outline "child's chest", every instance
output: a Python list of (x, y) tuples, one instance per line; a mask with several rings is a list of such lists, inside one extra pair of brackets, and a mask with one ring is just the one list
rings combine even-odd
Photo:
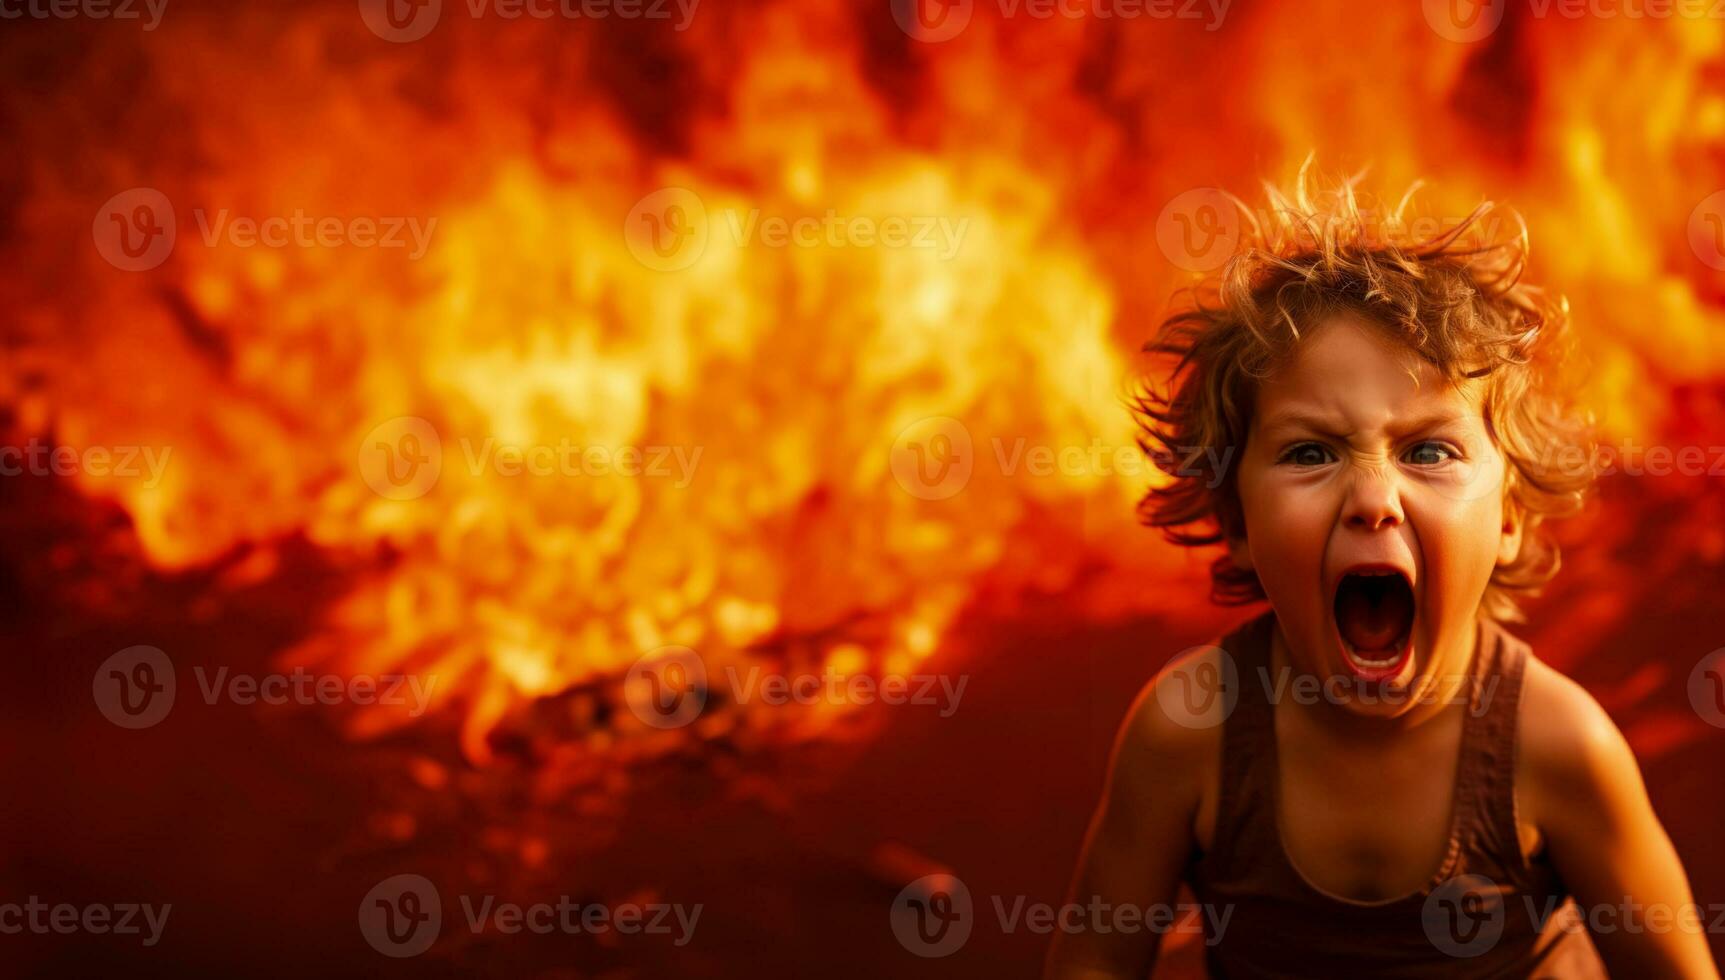
[(1463, 719), (1457, 711), (1395, 741), (1354, 742), (1317, 729), (1293, 713), (1281, 712), (1276, 719), (1279, 765), (1277, 817), (1282, 845), (1290, 862), (1314, 887), (1354, 901), (1380, 901), (1404, 896), (1423, 887), (1441, 868), (1449, 846)]
[[(1380, 902), (1417, 892), (1438, 874), (1447, 855), (1452, 828), (1460, 833), (1468, 816), (1453, 814), (1465, 719), (1458, 710), (1451, 721), (1422, 728), (1418, 737), (1394, 741), (1376, 739), (1360, 746), (1308, 728), (1310, 723), (1274, 715), (1276, 765), (1265, 788), (1274, 800), (1270, 838), (1298, 874), (1320, 890), (1356, 902)], [(1545, 801), (1524, 795), (1527, 773), (1518, 757), (1512, 806), (1522, 858), (1532, 863), (1544, 850), (1544, 839), (1535, 821)], [(1218, 767), (1207, 773), (1193, 821), (1193, 838), (1200, 854), (1213, 849), (1221, 802), (1221, 773)]]

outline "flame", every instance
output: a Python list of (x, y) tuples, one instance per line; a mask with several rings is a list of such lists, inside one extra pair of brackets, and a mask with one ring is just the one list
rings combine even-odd
[[(1202, 563), (1134, 527), (1131, 507), (1149, 474), (1088, 462), (1036, 476), (1014, 451), (1132, 447), (1122, 396), (1136, 349), (1187, 275), (1155, 250), (1157, 213), (1183, 190), (1286, 179), (1311, 149), (1325, 165), (1371, 164), (1371, 183), (1396, 191), (1426, 177), (1431, 209), (1461, 216), (1487, 195), (1516, 206), (1533, 230), (1535, 277), (1571, 297), (1608, 434), (1700, 438), (1669, 390), (1725, 380), (1718, 274), (1695, 259), (1691, 215), (1716, 184), (1725, 117), (1717, 23), (1507, 22), (1490, 40), (1458, 45), (1427, 29), (1418, 4), (1377, 10), (1368, 26), (1346, 4), (1240, 8), (1215, 32), (1182, 22), (1010, 18), (981, 3), (964, 34), (935, 46), (898, 33), (885, 3), (799, 0), (728, 11), (703, 7), (686, 34), (655, 24), (575, 26), (451, 17), (424, 43), (391, 46), (369, 35), (348, 3), (296, 12), (178, 10), (147, 41), (106, 32), (90, 43), (141, 78), (140, 113), (96, 137), (53, 124), (124, 78), (120, 67), (60, 81), (23, 115), (33, 146), (85, 167), (34, 172), (8, 247), (13, 268), (36, 271), (4, 287), (17, 321), (0, 388), (18, 431), (69, 446), (171, 446), (173, 460), (157, 483), (79, 473), (81, 492), (124, 508), (148, 564), (165, 572), (210, 567), (306, 539), (344, 570), (346, 591), (283, 659), (352, 674), (412, 671), (440, 679), (434, 718), (455, 719), (470, 760), (491, 759), (495, 733), (545, 700), (613, 688), (644, 653), (672, 643), (697, 649), (711, 670), (762, 662), (878, 674), (955, 661), (955, 631), (967, 606), (1038, 592), (1064, 594), (1075, 617), (1187, 608), (1203, 590)], [(226, 214), (407, 217), (431, 229), (422, 259), (383, 247), (245, 247), (207, 229)], [(115, 270), (88, 246), (60, 247), (117, 190), (155, 186), (174, 202), (180, 234), (170, 261), (144, 274)], [(735, 232), (751, 216), (820, 219), (830, 211), (848, 220), (930, 219), (964, 227), (952, 251), (831, 244), (774, 248)], [(513, 477), (470, 460), (497, 447), (681, 450), (687, 480), (603, 472)], [(356, 461), (374, 432), (398, 419), (420, 420), (442, 445), (437, 484), (408, 500), (379, 494)], [(971, 440), (975, 468), (962, 492), (940, 500), (906, 492), (892, 455), (905, 432), (951, 418)], [(706, 212), (706, 245), (685, 268), (653, 268), (628, 226), (641, 201), (673, 187)], [(842, 730), (843, 710), (747, 720), (804, 739)], [(359, 738), (417, 722), (382, 710), (353, 717)]]

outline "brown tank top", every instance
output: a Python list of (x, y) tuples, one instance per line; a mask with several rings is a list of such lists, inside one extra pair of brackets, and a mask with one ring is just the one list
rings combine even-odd
[(1444, 862), (1420, 890), (1400, 898), (1371, 903), (1348, 900), (1317, 888), (1292, 865), (1283, 847), (1277, 814), (1278, 768), (1271, 692), (1278, 690), (1270, 665), (1274, 615), (1267, 612), (1220, 641), (1235, 663), (1237, 699), (1225, 722), (1220, 789), (1212, 848), (1190, 862), (1185, 877), (1210, 913), (1203, 916), (1208, 970), (1213, 977), (1513, 977), (1594, 978), (1607, 975), (1571, 898), (1547, 859), (1526, 860), (1518, 839), (1514, 795), (1517, 710), (1528, 650), (1525, 644), (1489, 622), (1481, 625), (1454, 787), (1449, 841)]

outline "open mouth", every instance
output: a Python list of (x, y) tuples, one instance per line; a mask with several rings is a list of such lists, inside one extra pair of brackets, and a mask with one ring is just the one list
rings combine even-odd
[(1385, 568), (1356, 568), (1343, 575), (1336, 588), (1334, 614), (1345, 661), (1354, 674), (1365, 679), (1385, 679), (1399, 672), (1412, 650), (1411, 638), (1415, 616), (1415, 603), (1412, 585), (1400, 570)]

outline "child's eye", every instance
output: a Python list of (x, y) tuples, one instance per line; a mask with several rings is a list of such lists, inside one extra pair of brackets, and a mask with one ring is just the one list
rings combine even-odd
[(1321, 444), (1312, 442), (1306, 442), (1293, 445), (1284, 450), (1278, 459), (1277, 463), (1288, 463), (1299, 466), (1317, 466), (1332, 461), (1333, 457), (1327, 448)]
[(1407, 461), (1416, 465), (1437, 465), (1458, 458), (1459, 454), (1451, 447), (1441, 442), (1427, 441), (1412, 446), (1405, 455)]

